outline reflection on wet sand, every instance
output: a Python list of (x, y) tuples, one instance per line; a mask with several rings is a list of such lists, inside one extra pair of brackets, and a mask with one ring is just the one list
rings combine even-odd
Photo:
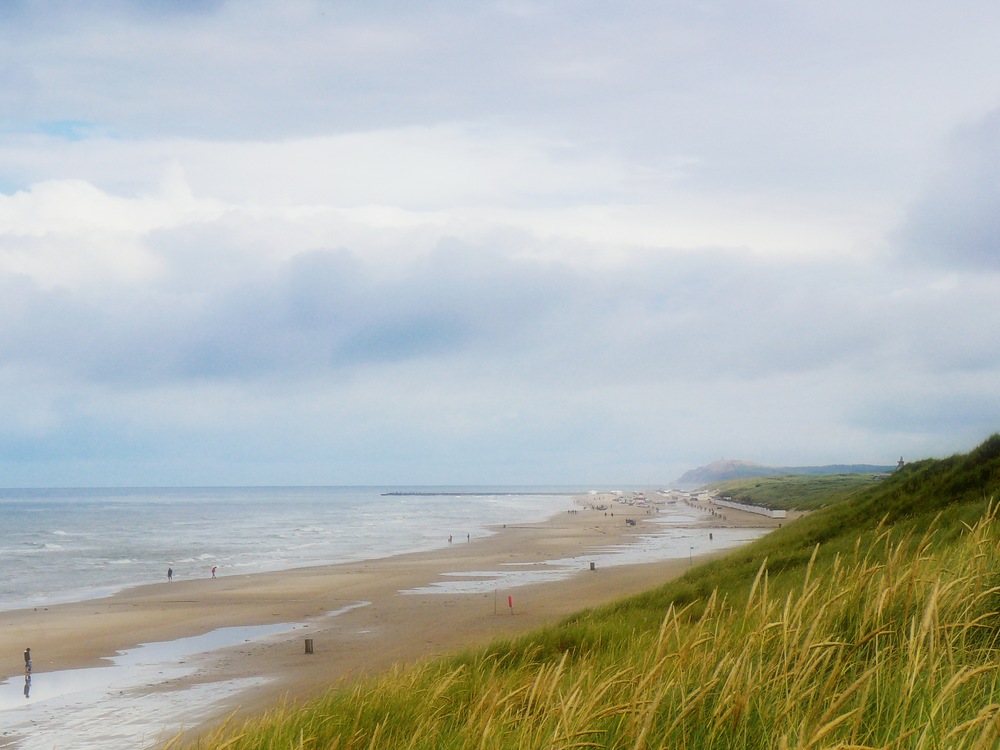
[[(190, 657), (287, 632), (297, 626), (288, 622), (274, 625), (223, 628), (198, 636), (166, 642), (146, 644), (111, 657), (109, 666), (26, 674), (22, 686), (14, 677), (0, 683), (0, 715), (4, 729), (0, 735), (0, 746), (13, 737), (22, 750), (48, 749), (53, 747), (104, 748), (125, 741), (130, 746), (137, 746), (154, 739), (167, 727), (179, 725), (206, 708), (248, 687), (247, 680), (207, 683), (198, 690), (174, 690), (169, 701), (154, 690), (171, 680), (195, 673), (200, 665), (184, 661)], [(128, 714), (135, 717), (153, 717), (125, 722), (112, 721), (111, 717), (124, 715), (124, 706), (129, 706)]]

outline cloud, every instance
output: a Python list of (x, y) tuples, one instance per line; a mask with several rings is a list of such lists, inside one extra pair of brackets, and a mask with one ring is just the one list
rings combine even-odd
[[(928, 429), (953, 400), (949, 382), (979, 372), (967, 395), (982, 410), (958, 409), (948, 432), (965, 436), (981, 428), (997, 395), (988, 384), (1000, 365), (998, 336), (968, 322), (989, 319), (997, 290), (994, 277), (873, 263), (872, 256), (801, 254), (796, 261), (743, 247), (670, 247), (592, 232), (602, 217), (640, 216), (636, 208), (560, 206), (565, 176), (532, 187), (554, 205), (536, 210), (521, 206), (519, 194), (494, 187), (463, 206), (449, 177), (431, 198), (419, 196), (418, 181), (382, 191), (373, 179), (369, 198), (386, 203), (349, 205), (350, 192), (319, 189), (312, 174), (280, 163), (303, 144), (230, 146), (213, 155), (205, 144), (184, 142), (172, 150), (153, 142), (136, 163), (165, 165), (120, 182), (133, 187), (118, 194), (81, 179), (44, 181), (0, 200), (0, 368), (20, 403), (0, 404), (12, 453), (30, 464), (50, 451), (72, 461), (72, 471), (150, 476), (170, 464), (200, 465), (212, 445), (231, 482), (275, 472), (273, 481), (297, 481), (295, 471), (353, 481), (494, 481), (488, 456), (505, 456), (523, 481), (560, 481), (555, 477), (674, 476), (703, 456), (738, 455), (778, 463), (823, 463), (824, 450), (838, 450), (837, 459), (870, 460), (881, 444), (928, 446)], [(100, 151), (114, 153), (115, 143), (66, 145), (71, 164), (100, 181)], [(476, 164), (474, 139), (461, 128), (447, 158)], [(337, 139), (319, 139), (295, 162), (316, 163), (304, 155), (351, 151)], [(922, 404), (925, 421), (904, 413), (909, 399)], [(549, 158), (522, 161), (544, 176)], [(429, 144), (447, 144), (436, 130), (421, 135)], [(327, 433), (330, 425), (351, 425), (350, 436)], [(368, 161), (361, 159), (343, 174), (361, 174)], [(324, 475), (322, 455), (341, 458)], [(67, 450), (74, 440), (101, 450)], [(672, 456), (677, 469), (662, 469), (663, 455)], [(134, 434), (135, 449), (116, 448)]]
[(276, 206), (332, 206), (343, 208), (377, 205), (416, 210), (446, 206), (451, 210), (472, 206), (544, 207), (593, 200), (617, 200), (634, 194), (641, 183), (649, 181), (649, 173), (622, 162), (611, 154), (581, 148), (568, 141), (458, 123), (423, 127), (387, 129), (275, 141), (150, 140), (136, 143), (101, 137), (83, 142), (50, 137), (17, 138), (0, 145), (9, 173), (29, 181), (55, 183), (69, 173), (99, 189), (128, 196), (165, 190), (161, 180), (180, 193), (173, 198), (209, 197), (230, 204)]
[(961, 129), (953, 140), (945, 168), (935, 176), (932, 184), (910, 209), (896, 239), (903, 260), (927, 263), (941, 267), (1000, 272), (1000, 111), (995, 111), (975, 124)]
[[(11, 481), (158, 482), (660, 481), (723, 454), (774, 463), (893, 460), (903, 451), (966, 448), (999, 413), (1000, 333), (994, 321), (1000, 127), (994, 91), (996, 7), (965, 1), (947, 8), (897, 3), (815, 7), (577, 2), (327, 4), (310, 0), (158, 3), (120, 1), (61, 9), (43, 2), (5, 5), (10, 60), (0, 75), (0, 360), (0, 433)], [(945, 163), (919, 196), (912, 193), (947, 145)]]
[[(137, 234), (136, 243), (154, 272), (125, 280), (114, 274), (78, 288), (21, 273), (6, 276), (3, 358), (66, 368), (96, 382), (164, 382), (187, 379), (311, 378), (367, 366), (431, 359), (453, 362), (468, 358), (511, 363), (541, 379), (565, 377), (596, 352), (607, 362), (644, 361), (646, 368), (615, 368), (616, 380), (736, 377), (746, 379), (836, 366), (880, 367), (898, 357), (923, 370), (997, 366), (989, 339), (955, 330), (956, 319), (988, 317), (994, 285), (963, 278), (941, 287), (918, 274), (896, 275), (890, 288), (867, 267), (849, 261), (790, 264), (727, 251), (618, 255), (616, 264), (582, 264), (565, 258), (593, 251), (583, 244), (565, 257), (536, 257), (529, 249), (540, 240), (525, 233), (502, 233), (477, 239), (442, 236), (421, 254), (390, 253), (396, 260), (391, 269), (369, 261), (363, 233), (354, 238), (358, 245), (312, 250), (297, 237), (294, 222), (260, 219), (253, 236), (287, 237), (283, 252), (273, 253), (267, 241), (261, 249), (226, 215), (218, 222), (186, 223)], [(593, 373), (579, 376), (587, 382), (602, 379)]]

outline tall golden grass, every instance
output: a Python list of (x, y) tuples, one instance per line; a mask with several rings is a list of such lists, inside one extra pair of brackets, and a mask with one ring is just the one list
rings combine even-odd
[(366, 750), (381, 748), (496, 750), (609, 748), (844, 749), (852, 748), (981, 749), (1000, 747), (1000, 687), (997, 610), (1000, 603), (1000, 532), (992, 505), (979, 522), (943, 543), (935, 527), (919, 538), (896, 538), (885, 528), (857, 543), (851, 552), (817, 563), (817, 554), (793, 587), (771, 579), (766, 562), (738, 601), (714, 594), (694, 607), (666, 606), (659, 630), (631, 629), (625, 620), (598, 644), (548, 659), (540, 646), (535, 659), (495, 646), (464, 658), (434, 661), (334, 692), (304, 707), (286, 706), (241, 726), (228, 726), (196, 744), (198, 748)]

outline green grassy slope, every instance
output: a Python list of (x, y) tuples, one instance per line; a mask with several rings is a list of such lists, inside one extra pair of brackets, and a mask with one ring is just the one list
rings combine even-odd
[(808, 748), (995, 748), (1000, 746), (1000, 554), (1000, 526), (990, 503), (1000, 485), (1000, 435), (995, 435), (969, 454), (911, 464), (893, 476), (789, 524), (754, 543), (639, 596), (580, 614), (536, 633), (336, 691), (309, 706), (279, 709), (273, 715), (205, 740), (201, 747), (264, 748)]
[(827, 475), (789, 475), (729, 480), (709, 484), (708, 488), (730, 497), (735, 501), (775, 508), (813, 510), (839, 502), (883, 479), (884, 475), (850, 473)]

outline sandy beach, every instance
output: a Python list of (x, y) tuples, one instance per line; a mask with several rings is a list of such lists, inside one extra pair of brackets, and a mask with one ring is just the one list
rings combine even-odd
[[(213, 652), (184, 683), (159, 686), (172, 690), (199, 683), (248, 677), (267, 678), (263, 683), (234, 695), (233, 700), (186, 725), (196, 731), (219, 721), (237, 709), (246, 713), (264, 710), (286, 697), (297, 701), (318, 694), (341, 681), (381, 672), (398, 663), (406, 663), (527, 631), (577, 611), (646, 590), (682, 573), (692, 564), (689, 558), (594, 569), (584, 566), (568, 579), (485, 593), (403, 593), (436, 583), (449, 573), (493, 570), (514, 564), (525, 566), (576, 556), (603, 545), (628, 543), (630, 536), (642, 533), (648, 511), (594, 496), (581, 498), (583, 503), (608, 503), (609, 509), (563, 513), (543, 523), (500, 528), (494, 536), (470, 540), (458, 539), (441, 550), (358, 563), (261, 574), (179, 581), (141, 586), (104, 599), (0, 613), (0, 676), (17, 676), (23, 672), (22, 650), (31, 645), (35, 674), (102, 665), (102, 658), (143, 643), (169, 641), (226, 627), (282, 623), (300, 624), (283, 635)], [(774, 528), (781, 522), (730, 508), (715, 517), (703, 501), (704, 514), (695, 526), (706, 535), (719, 528)], [(313, 639), (314, 653), (305, 653), (305, 638)], [(513, 611), (509, 610), (507, 596), (513, 596)]]

